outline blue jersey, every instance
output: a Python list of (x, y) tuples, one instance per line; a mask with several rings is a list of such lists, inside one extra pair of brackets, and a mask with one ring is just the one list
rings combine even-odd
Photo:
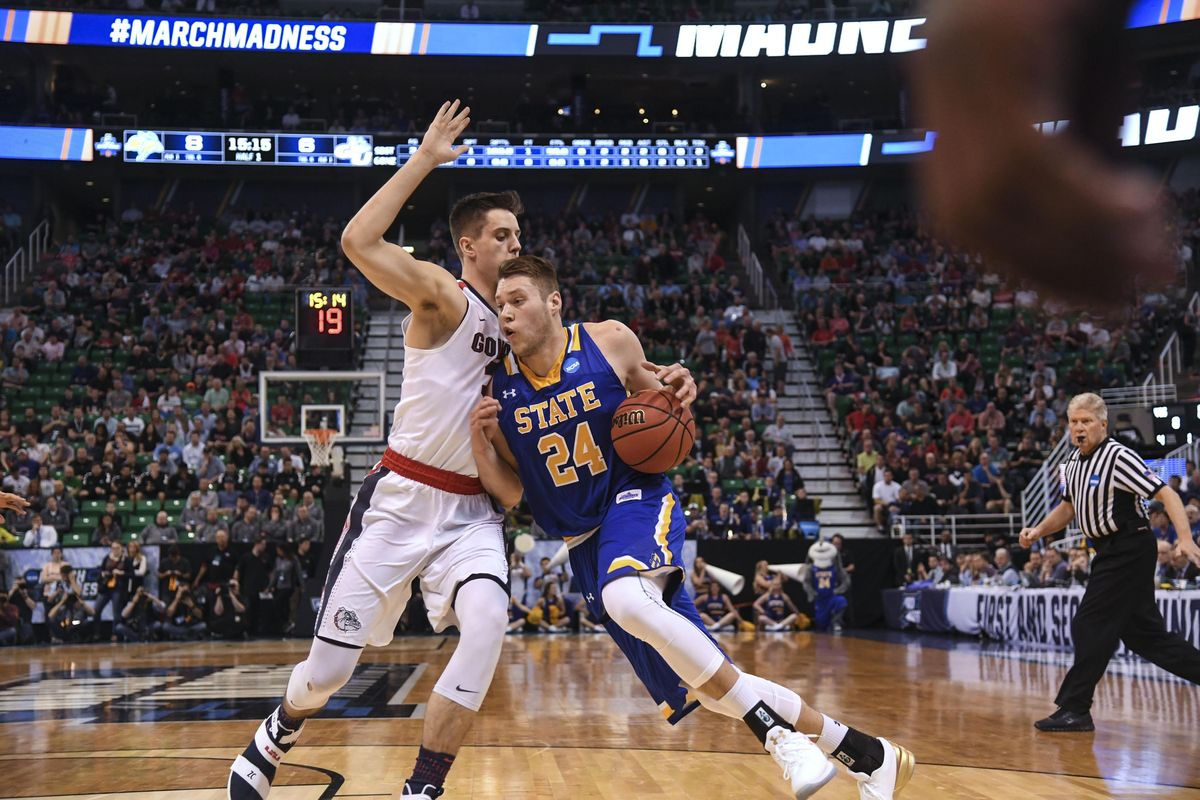
[(561, 359), (544, 379), (532, 374), (511, 353), (494, 375), (492, 394), (500, 403), (499, 426), (514, 456), (532, 515), (539, 526), (552, 536), (573, 537), (599, 527), (609, 509), (623, 493), (632, 491), (661, 494), (671, 488), (664, 474), (649, 475), (635, 471), (617, 458), (611, 440), (612, 416), (628, 395), (624, 385), (581, 323), (564, 328), (565, 346)]
[(834, 595), (838, 582), (837, 570), (835, 566), (825, 567), (818, 567), (814, 565), (811, 569), (810, 573), (812, 584), (816, 591), (816, 596), (819, 598), (829, 597)]
[(772, 592), (768, 597), (764, 605), (765, 615), (776, 621), (783, 620), (787, 615), (787, 605), (783, 595)]

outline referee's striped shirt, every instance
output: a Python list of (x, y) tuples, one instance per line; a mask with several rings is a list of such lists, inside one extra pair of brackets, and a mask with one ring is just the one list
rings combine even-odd
[(1060, 467), (1060, 488), (1064, 499), (1074, 506), (1077, 525), (1087, 537), (1096, 538), (1112, 535), (1122, 529), (1135, 527), (1145, 524), (1147, 516), (1142, 500), (1150, 498), (1165, 486), (1156, 473), (1148, 467), (1140, 454), (1109, 436), (1090, 454), (1084, 457), (1078, 449)]

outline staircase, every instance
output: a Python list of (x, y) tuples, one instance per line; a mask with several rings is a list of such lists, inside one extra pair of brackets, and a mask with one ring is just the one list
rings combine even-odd
[(825, 538), (839, 532), (848, 538), (878, 536), (871, 516), (857, 491), (852, 472), (835, 431), (835, 422), (824, 401), (821, 379), (803, 343), (805, 339), (791, 310), (754, 310), (754, 318), (762, 320), (764, 325), (782, 325), (796, 347), (797, 355), (790, 367), (785, 392), (778, 402), (792, 435), (795, 448), (793, 462), (805, 482), (805, 487), (811, 497), (821, 500), (819, 518)]
[[(410, 311), (393, 301), (387, 310), (374, 312), (369, 320), (363, 361), (359, 368), (363, 370), (384, 372), (385, 376), (385, 426), (390, 429), (393, 408), (400, 398), (404, 353), (401, 323)], [(356, 493), (366, 474), (381, 458), (385, 442), (344, 445), (346, 467), (352, 494)], [(360, 430), (375, 423), (379, 401), (377, 387), (371, 384), (362, 390), (352, 414), (352, 429)]]

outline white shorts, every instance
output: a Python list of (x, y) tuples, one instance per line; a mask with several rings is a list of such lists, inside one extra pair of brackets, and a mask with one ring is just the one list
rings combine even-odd
[(431, 487), (379, 467), (367, 476), (354, 500), (330, 565), (315, 632), (320, 638), (355, 647), (387, 645), (410, 598), (412, 581), (419, 576), (431, 626), (438, 632), (458, 623), (452, 604), (459, 586), (469, 578), (493, 579), (507, 588), (508, 566), (505, 550), (503, 519), (487, 494), (460, 495)]

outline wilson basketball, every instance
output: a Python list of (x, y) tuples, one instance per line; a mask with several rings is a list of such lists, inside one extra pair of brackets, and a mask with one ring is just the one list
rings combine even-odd
[(691, 450), (695, 439), (695, 421), (691, 410), (682, 406), (674, 396), (673, 389), (643, 390), (629, 397), (618, 408), (612, 420), (611, 436), (617, 455), (628, 465), (638, 471), (651, 474), (664, 472), (680, 464)]

